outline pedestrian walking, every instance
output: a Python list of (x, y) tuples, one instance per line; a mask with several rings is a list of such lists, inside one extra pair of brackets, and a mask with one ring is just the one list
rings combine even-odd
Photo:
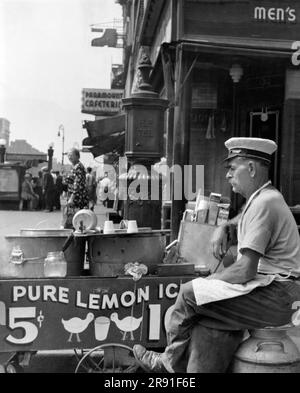
[(47, 167), (43, 167), (42, 169), (43, 173), (43, 194), (45, 202), (45, 211), (48, 212), (52, 212), (53, 210), (53, 198), (54, 184), (53, 177)]
[(41, 171), (38, 172), (38, 176), (36, 179), (35, 193), (39, 196), (37, 207), (36, 209), (39, 210), (43, 210), (45, 205), (44, 206), (43, 188), (43, 172)]
[(53, 193), (53, 206), (56, 210), (60, 210), (61, 208), (60, 198), (62, 191), (62, 178), (59, 174), (59, 171), (51, 171), (51, 173), (53, 177), (54, 186)]
[(31, 180), (31, 175), (27, 172), (24, 177), (24, 180), (22, 184), (21, 191), (21, 200), (19, 206), (19, 210), (25, 210), (25, 209), (29, 210), (33, 210), (33, 205), (35, 200), (38, 200), (38, 195), (34, 192)]
[(95, 176), (92, 172), (92, 168), (91, 167), (87, 167), (86, 182), (86, 186), (88, 195), (89, 203), (89, 209), (93, 211), (95, 206), (97, 202), (97, 197), (96, 192), (97, 184)]
[(73, 166), (70, 174), (66, 177), (65, 181), (68, 187), (67, 196), (67, 200), (66, 207), (63, 214), (63, 221), (62, 226), (65, 228), (73, 228), (72, 221), (73, 217), (77, 211), (84, 208), (88, 208), (88, 195), (86, 187), (86, 172), (84, 166), (80, 161), (80, 153), (78, 149), (72, 148), (68, 153), (68, 157)]

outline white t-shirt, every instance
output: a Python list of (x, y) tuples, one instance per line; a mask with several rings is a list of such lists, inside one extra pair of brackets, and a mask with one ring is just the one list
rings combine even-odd
[[(108, 177), (104, 177), (100, 182), (99, 195), (100, 200), (107, 200), (105, 199), (109, 196), (109, 192), (111, 191), (111, 181)], [(104, 189), (107, 187), (107, 190)]]
[(109, 189), (111, 185), (111, 182), (109, 178), (107, 177), (106, 177), (102, 179), (100, 183), (100, 187), (102, 192), (105, 188), (105, 187), (109, 187), (107, 188)]
[(238, 224), (238, 258), (241, 256), (240, 251), (246, 248), (256, 251), (262, 255), (259, 260), (258, 269), (258, 273), (273, 274), (280, 274), (287, 278), (290, 275), (298, 277), (300, 274), (300, 240), (297, 226), (293, 216), (281, 193), (268, 182), (250, 197), (244, 209)]

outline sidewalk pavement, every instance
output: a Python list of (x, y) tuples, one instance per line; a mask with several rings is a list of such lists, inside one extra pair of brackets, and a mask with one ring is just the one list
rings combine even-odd
[[(52, 229), (56, 228), (59, 229), (61, 225), (64, 205), (62, 205), (62, 209), (59, 211), (54, 210), (53, 212), (35, 211), (4, 210), (0, 210), (0, 237), (10, 234), (11, 235), (19, 233), (20, 229), (30, 228), (33, 229)], [(102, 205), (96, 204), (94, 211), (97, 217), (97, 226), (103, 227), (104, 222), (108, 214), (112, 209), (107, 208)]]

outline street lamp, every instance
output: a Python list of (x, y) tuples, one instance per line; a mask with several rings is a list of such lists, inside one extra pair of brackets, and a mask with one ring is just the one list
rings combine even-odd
[(64, 164), (64, 141), (65, 137), (64, 132), (64, 127), (61, 123), (61, 125), (59, 125), (58, 133), (57, 136), (60, 137), (62, 133), (62, 159), (61, 163), (62, 161), (62, 167)]
[(48, 168), (49, 172), (50, 172), (52, 168), (53, 158), (54, 149), (53, 148), (54, 144), (52, 142), (50, 145), (49, 143), (48, 154)]
[(3, 138), (1, 138), (0, 141), (0, 164), (5, 162), (6, 145), (6, 140)]

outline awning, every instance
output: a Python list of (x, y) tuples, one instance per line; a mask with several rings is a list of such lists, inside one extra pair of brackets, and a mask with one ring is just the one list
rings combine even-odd
[(125, 132), (117, 134), (106, 137), (100, 137), (102, 136), (91, 138), (89, 137), (84, 139), (82, 142), (83, 147), (87, 146), (90, 152), (96, 157), (100, 155), (105, 154), (116, 152), (121, 153), (124, 151), (125, 141)]
[(291, 56), (295, 51), (292, 47), (293, 41), (289, 40), (253, 38), (249, 37), (233, 37), (225, 36), (203, 35), (185, 35), (183, 42), (182, 40), (183, 49), (199, 51), (199, 49), (212, 52), (225, 53), (232, 54), (230, 53), (239, 54), (258, 54), (261, 56), (270, 56), (284, 57)]
[(115, 116), (111, 117), (94, 121), (86, 121), (83, 127), (86, 128), (87, 132), (89, 136), (82, 141), (82, 146), (93, 154), (94, 158), (104, 154), (113, 153), (123, 154), (125, 145), (125, 114)]
[(87, 131), (89, 137), (106, 136), (116, 133), (121, 132), (125, 130), (125, 114), (121, 114), (115, 116), (109, 117), (102, 119), (94, 121), (85, 121), (83, 126)]

